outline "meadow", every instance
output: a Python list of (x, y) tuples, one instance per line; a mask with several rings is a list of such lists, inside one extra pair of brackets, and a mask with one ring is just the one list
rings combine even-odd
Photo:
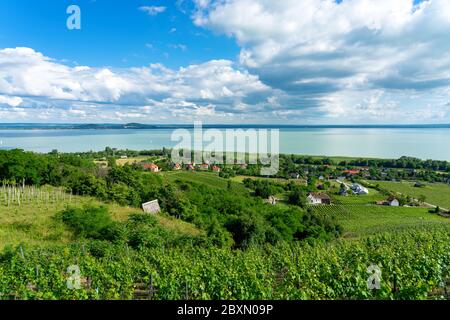
[[(0, 200), (0, 250), (7, 246), (15, 246), (24, 244), (34, 246), (47, 246), (57, 244), (67, 244), (78, 241), (72, 232), (66, 228), (62, 222), (56, 218), (57, 214), (66, 208), (67, 206), (80, 208), (87, 205), (102, 206), (107, 206), (110, 213), (114, 221), (124, 221), (132, 214), (142, 211), (139, 209), (120, 205), (113, 203), (104, 203), (92, 197), (65, 194), (65, 201), (61, 201), (58, 197), (62, 197), (61, 189), (48, 186), (33, 190), (37, 194), (41, 195), (33, 198), (28, 198), (22, 197), (20, 205), (16, 200), (9, 203)], [(161, 214), (156, 216), (159, 224), (167, 230), (172, 232), (189, 235), (198, 235), (202, 232), (190, 224), (166, 215)], [(9, 193), (6, 188), (0, 188), (0, 199), (4, 199), (4, 195)]]
[(422, 183), (425, 185), (422, 187), (415, 187), (415, 182), (395, 182), (377, 181), (376, 184), (379, 184), (382, 188), (407, 195), (408, 195), (417, 199), (422, 195), (426, 197), (426, 202), (435, 205), (440, 206), (443, 208), (450, 209), (450, 185), (441, 183)]

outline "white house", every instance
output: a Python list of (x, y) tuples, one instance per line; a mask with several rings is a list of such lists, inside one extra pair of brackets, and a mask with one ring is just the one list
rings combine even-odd
[(399, 200), (393, 197), (391, 197), (384, 201), (379, 201), (378, 200), (377, 205), (391, 206), (395, 207), (399, 207), (400, 205)]
[(369, 190), (363, 186), (359, 184), (356, 183), (352, 185), (351, 188), (354, 193), (360, 195), (365, 195), (369, 194)]
[(314, 205), (323, 204), (331, 204), (331, 199), (326, 193), (310, 192), (306, 200), (308, 204)]
[(400, 205), (399, 201), (395, 198), (389, 198), (387, 202), (388, 202), (389, 206), (393, 206), (396, 207), (400, 206)]

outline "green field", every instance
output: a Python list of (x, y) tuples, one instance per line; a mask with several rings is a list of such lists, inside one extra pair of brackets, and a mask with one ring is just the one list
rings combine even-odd
[(347, 196), (343, 196), (335, 195), (334, 194), (333, 199), (336, 204), (349, 205), (356, 205), (373, 204), (378, 201), (385, 200), (386, 196), (382, 195), (381, 193), (374, 189), (369, 188), (369, 194), (367, 195), (356, 195), (350, 194)]
[(407, 195), (417, 198), (422, 195), (426, 197), (426, 202), (435, 205), (440, 206), (447, 209), (450, 209), (450, 185), (441, 183), (427, 184), (423, 187), (414, 187), (415, 182), (391, 182), (377, 181), (376, 183), (380, 185), (382, 188)]
[(200, 172), (178, 171), (171, 171), (169, 172), (164, 172), (160, 173), (167, 181), (172, 182), (177, 180), (194, 182), (207, 185), (207, 186), (217, 188), (226, 189), (228, 185), (228, 181), (226, 179), (219, 177), (217, 173), (207, 172)]
[(413, 207), (395, 207), (368, 205), (333, 205), (331, 206), (311, 206), (312, 210), (318, 214), (323, 216), (336, 217), (337, 221), (341, 224), (344, 230), (344, 237), (349, 238), (357, 237), (365, 235), (388, 231), (397, 231), (410, 228), (433, 225), (445, 225), (450, 227), (450, 219), (433, 214), (429, 214), (428, 209)]

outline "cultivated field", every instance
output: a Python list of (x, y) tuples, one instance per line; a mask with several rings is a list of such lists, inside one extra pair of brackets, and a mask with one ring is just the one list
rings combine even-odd
[(414, 187), (415, 182), (381, 182), (377, 181), (376, 183), (380, 185), (382, 188), (414, 197), (416, 199), (422, 195), (426, 197), (426, 202), (435, 205), (440, 206), (447, 209), (450, 209), (450, 185), (439, 183), (427, 184), (423, 187)]

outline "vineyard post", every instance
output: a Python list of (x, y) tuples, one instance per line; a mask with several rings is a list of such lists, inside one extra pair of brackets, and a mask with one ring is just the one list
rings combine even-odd
[(185, 286), (185, 300), (189, 300), (189, 290), (187, 278), (186, 277)]

